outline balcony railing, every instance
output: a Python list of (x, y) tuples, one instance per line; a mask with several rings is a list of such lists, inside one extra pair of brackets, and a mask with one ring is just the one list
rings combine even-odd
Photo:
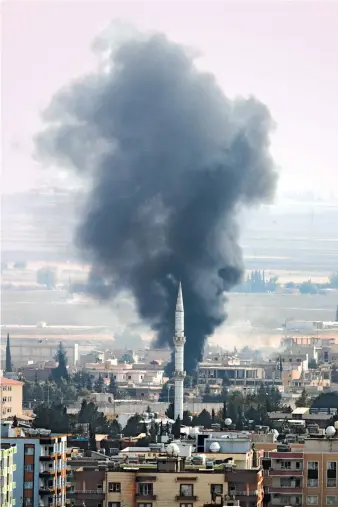
[(102, 489), (94, 490), (83, 490), (73, 489), (74, 493), (83, 494), (104, 494), (104, 491)]
[(198, 497), (196, 496), (177, 495), (175, 498), (176, 501), (197, 501), (198, 499)]
[(152, 494), (140, 493), (136, 493), (136, 497), (137, 499), (148, 500), (156, 500), (157, 498), (157, 496), (151, 493)]

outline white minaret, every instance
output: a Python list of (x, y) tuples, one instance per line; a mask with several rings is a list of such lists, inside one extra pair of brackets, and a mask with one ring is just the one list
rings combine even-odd
[(175, 421), (179, 415), (181, 421), (183, 418), (183, 389), (185, 373), (184, 368), (184, 345), (186, 341), (184, 334), (184, 312), (182, 292), (182, 287), (180, 282), (179, 287), (175, 315), (175, 334), (174, 338), (175, 360), (175, 370), (174, 374), (175, 382), (175, 390), (174, 413)]

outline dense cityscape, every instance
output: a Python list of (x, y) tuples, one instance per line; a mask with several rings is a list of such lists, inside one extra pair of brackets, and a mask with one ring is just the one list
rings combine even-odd
[(0, 507), (338, 507), (338, 196), (336, 140), (331, 135), (338, 127), (332, 104), (337, 103), (337, 5), (333, 2), (197, 2), (3, 2), (4, 46), (4, 171), (1, 225), (0, 459)]

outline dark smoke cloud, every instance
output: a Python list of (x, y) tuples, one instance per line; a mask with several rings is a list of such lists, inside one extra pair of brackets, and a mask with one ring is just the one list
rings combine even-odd
[(46, 129), (36, 139), (39, 156), (45, 161), (73, 168), (92, 182), (86, 208), (77, 232), (77, 243), (90, 259), (93, 270), (88, 288), (100, 298), (111, 299), (122, 290), (130, 289), (135, 297), (141, 318), (157, 331), (159, 345), (172, 344), (174, 312), (178, 281), (182, 280), (185, 306), (186, 348), (186, 368), (191, 370), (201, 358), (205, 340), (226, 318), (225, 295), (241, 278), (243, 267), (236, 220), (237, 211), (240, 206), (254, 205), (272, 197), (276, 181), (276, 171), (269, 153), (269, 136), (273, 123), (267, 108), (254, 98), (229, 100), (217, 85), (213, 76), (197, 69), (192, 55), (181, 46), (158, 34), (146, 35), (134, 34), (119, 44), (106, 42), (103, 54), (109, 54), (109, 65), (72, 83), (55, 95), (45, 115)]

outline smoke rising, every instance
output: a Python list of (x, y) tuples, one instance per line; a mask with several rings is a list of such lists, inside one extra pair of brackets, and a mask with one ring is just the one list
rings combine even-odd
[(157, 332), (158, 345), (172, 344), (178, 280), (182, 279), (185, 310), (185, 324), (187, 340), (185, 351), (186, 369), (191, 370), (201, 358), (205, 341), (226, 318), (226, 294), (241, 278), (243, 266), (236, 219), (238, 207), (257, 204), (273, 196), (276, 180), (276, 171), (269, 153), (269, 136), (273, 123), (267, 108), (255, 98), (229, 100), (218, 86), (213, 76), (197, 69), (193, 56), (183, 47), (158, 34), (147, 35), (134, 33), (118, 44), (113, 36), (100, 47), (107, 59), (97, 72), (79, 79), (57, 93), (44, 115), (46, 128), (36, 139), (38, 156), (46, 162), (74, 169), (91, 183), (84, 212), (80, 219), (75, 241), (93, 265), (87, 289), (98, 297), (108, 300), (127, 288), (135, 296), (140, 317)]

